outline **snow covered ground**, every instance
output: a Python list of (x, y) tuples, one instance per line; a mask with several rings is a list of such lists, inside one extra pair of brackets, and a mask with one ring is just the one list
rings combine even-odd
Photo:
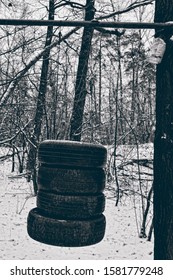
[(16, 174), (10, 172), (11, 165), (9, 160), (0, 162), (0, 247), (0, 259), (3, 260), (47, 260), (75, 260), (79, 259), (84, 260), (126, 260), (148, 260), (153, 259), (153, 238), (150, 242), (143, 238), (139, 238), (137, 228), (137, 219), (136, 215), (138, 206), (134, 204), (134, 197), (130, 198), (124, 195), (121, 200), (117, 208), (115, 205), (115, 199), (111, 198), (112, 194), (112, 190), (106, 190), (106, 209), (104, 213), (106, 217), (106, 231), (104, 239), (99, 243), (91, 246), (75, 248), (69, 248), (52, 246), (40, 243), (33, 240), (27, 235), (27, 216), (29, 211), (36, 206), (36, 198), (32, 196), (31, 185), (27, 183), (25, 178), (21, 177), (15, 177)]

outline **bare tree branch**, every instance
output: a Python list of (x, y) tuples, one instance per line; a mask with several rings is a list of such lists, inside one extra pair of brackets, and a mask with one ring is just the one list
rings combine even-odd
[(103, 16), (101, 16), (95, 19), (99, 20), (106, 19), (107, 19), (114, 16), (129, 12), (132, 10), (142, 6), (147, 6), (145, 5), (154, 4), (152, 3), (156, 0), (143, 0), (139, 2), (137, 1), (133, 3), (126, 8), (122, 10), (113, 12), (113, 13)]
[(80, 27), (76, 27), (70, 31), (65, 35), (60, 38), (51, 44), (49, 47), (45, 48), (35, 56), (33, 57), (35, 58), (31, 59), (24, 69), (21, 70), (11, 82), (8, 87), (6, 92), (3, 95), (0, 100), (0, 106), (4, 105), (13, 92), (15, 88), (18, 83), (31, 67), (38, 61), (39, 61), (44, 54), (49, 49), (51, 49), (56, 46), (69, 37), (78, 30), (80, 29)]
[(99, 27), (94, 29), (100, 32), (100, 33), (105, 34), (115, 35), (119, 37), (122, 35), (124, 35), (125, 31), (124, 29), (122, 32), (121, 32), (116, 29), (114, 30), (110, 30), (103, 28)]
[(84, 7), (86, 6), (79, 3), (72, 1), (68, 0), (64, 0), (62, 1), (56, 5), (55, 4), (55, 9), (59, 8), (63, 6), (67, 6), (68, 5), (72, 7), (73, 8), (82, 9), (86, 8)]
[(21, 132), (23, 132), (29, 124), (31, 121), (32, 120), (28, 121), (26, 125), (21, 129), (21, 128), (17, 131), (15, 135), (10, 138), (6, 139), (2, 141), (0, 141), (0, 145), (2, 145), (9, 142), (13, 141), (20, 133)]

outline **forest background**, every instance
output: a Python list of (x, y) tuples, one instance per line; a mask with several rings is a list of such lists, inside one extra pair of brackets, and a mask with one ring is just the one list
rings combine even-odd
[[(152, 181), (150, 171), (145, 172), (150, 178), (141, 179), (141, 166), (152, 170), (152, 158), (140, 157), (140, 146), (148, 143), (148, 151), (151, 152), (151, 143), (153, 142), (155, 126), (155, 66), (147, 62), (147, 57), (153, 38), (153, 30), (115, 30), (84, 28), (17, 26), (0, 26), (0, 40), (1, 44), (0, 57), (0, 146), (3, 151), (1, 161), (11, 159), (11, 172), (16, 170), (29, 181), (33, 181), (33, 191), (36, 195), (37, 189), (36, 175), (37, 171), (37, 149), (40, 142), (46, 139), (69, 139), (102, 144), (108, 147), (107, 182), (108, 189), (112, 191), (117, 205), (123, 193), (129, 193), (127, 186), (134, 175), (124, 172), (124, 167), (135, 165), (135, 177), (138, 181), (138, 189), (130, 189), (130, 193), (138, 193), (141, 201), (141, 211), (143, 218), (141, 224), (140, 236), (145, 237), (146, 218), (151, 201), (152, 191)], [(154, 1), (145, 0), (137, 1), (92, 0), (80, 1), (53, 0), (31, 1), (10, 1), (0, 0), (0, 18), (73, 20), (128, 21), (148, 22), (153, 21), (154, 13)], [(121, 146), (127, 148), (125, 156), (119, 153)], [(151, 238), (152, 222), (150, 217), (150, 222), (149, 239)], [(130, 151), (135, 150), (135, 157)]]

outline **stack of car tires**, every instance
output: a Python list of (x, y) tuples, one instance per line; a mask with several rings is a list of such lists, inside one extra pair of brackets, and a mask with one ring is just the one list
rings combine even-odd
[(101, 145), (71, 141), (45, 140), (39, 146), (38, 153), (39, 167), (37, 179), (38, 184), (37, 207), (31, 210), (28, 215), (27, 228), (29, 236), (37, 241), (51, 245), (75, 247), (91, 245), (99, 242), (103, 239), (105, 232), (106, 220), (103, 214), (105, 207), (105, 197), (103, 193), (105, 185), (105, 176), (104, 167), (106, 163), (107, 152), (105, 147)]

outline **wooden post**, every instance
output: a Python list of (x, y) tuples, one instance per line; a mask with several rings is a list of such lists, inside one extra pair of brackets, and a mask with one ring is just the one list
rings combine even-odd
[[(173, 259), (173, 41), (170, 40), (171, 32), (161, 30), (157, 30), (156, 35), (162, 38), (166, 43), (166, 51), (160, 64), (158, 64), (156, 74), (156, 129), (154, 147), (154, 259), (159, 260), (169, 260)], [(173, 0), (156, 0), (155, 17), (155, 21), (160, 22), (173, 20)]]

